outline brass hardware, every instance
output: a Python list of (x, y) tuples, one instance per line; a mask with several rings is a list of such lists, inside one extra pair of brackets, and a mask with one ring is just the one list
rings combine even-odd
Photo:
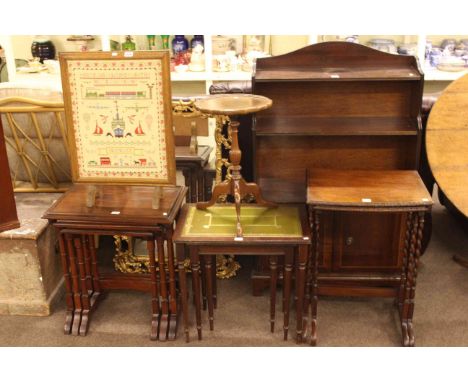
[(346, 240), (346, 245), (348, 245), (348, 246), (352, 244), (353, 244), (354, 240), (354, 238), (352, 237), (347, 237)]

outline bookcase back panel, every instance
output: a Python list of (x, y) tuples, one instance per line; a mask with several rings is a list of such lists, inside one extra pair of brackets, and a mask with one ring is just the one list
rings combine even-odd
[(367, 169), (371, 170), (414, 169), (416, 159), (416, 136), (376, 136), (372, 137), (362, 136), (285, 136), (263, 137), (257, 137), (256, 154), (256, 178), (262, 189), (264, 195), (267, 199), (277, 202), (295, 202), (304, 203), (306, 199), (306, 170), (312, 168), (337, 169)]
[(273, 107), (261, 114), (265, 116), (272, 115), (284, 116), (288, 115), (301, 116), (319, 116), (324, 117), (329, 116), (338, 117), (342, 116), (357, 117), (408, 117), (414, 115), (412, 97), (414, 91), (414, 83), (409, 81), (396, 81), (388, 82), (384, 81), (360, 82), (355, 81), (343, 82), (315, 82), (264, 82), (256, 83), (255, 94), (267, 96), (273, 100)]

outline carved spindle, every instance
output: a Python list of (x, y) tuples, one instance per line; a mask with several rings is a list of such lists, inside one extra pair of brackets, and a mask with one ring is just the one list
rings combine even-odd
[(70, 268), (68, 262), (64, 239), (58, 228), (56, 231), (59, 242), (59, 246), (62, 268), (63, 273), (64, 277), (64, 283), (66, 292), (65, 297), (66, 301), (67, 309), (66, 317), (64, 327), (64, 334), (70, 334), (72, 327), (74, 306), (73, 295), (72, 283), (70, 275)]
[(415, 343), (413, 325), (412, 321), (414, 310), (415, 300), (415, 295), (417, 276), (417, 271), (419, 260), (421, 253), (422, 242), (424, 222), (424, 211), (421, 211), (416, 214), (415, 219), (417, 226), (416, 245), (413, 259), (412, 270), (412, 278), (411, 282), (409, 300), (408, 316), (407, 320), (408, 322), (409, 340), (409, 346), (414, 346)]
[(189, 341), (189, 337), (188, 314), (188, 301), (187, 303), (188, 296), (187, 283), (185, 267), (185, 247), (182, 245), (176, 247), (176, 251), (178, 266), (178, 271), (180, 290), (180, 296), (182, 305), (182, 309), (184, 328), (185, 337), (187, 344)]
[(214, 313), (213, 298), (212, 275), (212, 255), (208, 255), (204, 257), (205, 268), (206, 288), (207, 300), (208, 304), (208, 308), (209, 320), (210, 330), (214, 330)]
[(74, 313), (72, 329), (72, 335), (79, 335), (79, 330), (81, 323), (82, 306), (81, 299), (81, 293), (79, 283), (79, 277), (77, 269), (76, 262), (75, 251), (73, 243), (73, 239), (71, 235), (67, 234), (66, 236), (67, 246), (69, 257), (73, 293), (74, 307), (75, 305)]
[(161, 309), (160, 328), (159, 341), (165, 341), (167, 337), (167, 331), (169, 324), (169, 310), (168, 293), (167, 280), (165, 268), (165, 259), (164, 242), (163, 237), (156, 237), (157, 247), (158, 262), (160, 287)]
[(198, 339), (201, 340), (202, 338), (201, 313), (200, 287), (200, 261), (198, 253), (198, 248), (194, 247), (190, 247), (190, 255), (192, 274), (193, 291), (194, 295), (196, 315), (196, 323), (197, 327)]
[(95, 295), (99, 295), (101, 291), (101, 288), (99, 278), (99, 273), (97, 259), (96, 248), (94, 244), (94, 235), (89, 235), (88, 238), (89, 252), (90, 250), (91, 260), (92, 277), (93, 283), (93, 290), (95, 291)]
[(276, 292), (278, 275), (277, 258), (276, 254), (269, 257), (270, 273), (270, 329), (273, 334), (274, 330), (275, 322), (276, 304)]
[(284, 321), (283, 329), (284, 335), (284, 340), (287, 340), (288, 336), (289, 324), (290, 298), (291, 293), (292, 273), (294, 257), (294, 253), (292, 248), (288, 248), (288, 249), (285, 255), (284, 266), (284, 287), (283, 285), (284, 295), (283, 305)]
[(217, 306), (217, 276), (216, 278), (217, 272), (217, 257), (216, 255), (212, 255), (212, 260), (213, 268), (211, 278), (212, 276), (213, 292), (213, 301), (214, 307), (216, 310)]
[(159, 320), (160, 316), (159, 299), (159, 291), (157, 282), (155, 253), (155, 249), (154, 238), (149, 238), (151, 239), (147, 239), (147, 249), (149, 260), (149, 267), (151, 283), (152, 305), (152, 315), (151, 334), (150, 336), (151, 340), (157, 340), (159, 336)]
[(402, 320), (402, 315), (403, 303), (405, 295), (406, 275), (408, 260), (408, 256), (410, 241), (411, 230), (412, 224), (412, 217), (413, 213), (409, 211), (406, 215), (406, 226), (405, 239), (403, 251), (402, 263), (402, 267), (400, 279), (400, 284), (397, 303), (398, 305), (400, 320)]
[(311, 323), (311, 337), (310, 344), (315, 346), (317, 341), (317, 325), (318, 291), (318, 260), (320, 252), (320, 212), (314, 209), (313, 216), (313, 227), (312, 231), (314, 234), (314, 251), (313, 255), (312, 276), (311, 310), (312, 312)]
[(411, 233), (407, 263), (407, 267), (405, 289), (405, 295), (402, 312), (402, 318), (403, 322), (402, 326), (403, 334), (403, 346), (410, 346), (411, 342), (411, 336), (410, 329), (408, 323), (410, 304), (411, 286), (413, 282), (414, 274), (414, 269), (415, 265), (414, 258), (416, 249), (417, 237), (418, 223), (418, 219), (417, 214), (412, 214), (412, 222)]
[(175, 273), (174, 258), (175, 260), (174, 254), (174, 250), (172, 238), (173, 232), (171, 228), (167, 233), (166, 237), (168, 265), (169, 281), (169, 291), (170, 311), (171, 315), (177, 315), (177, 306), (176, 285)]
[(86, 284), (88, 292), (91, 296), (94, 291), (92, 278), (91, 261), (89, 249), (88, 240), (89, 240), (88, 235), (82, 235), (81, 240), (82, 238), (82, 247), (84, 258), (84, 263), (86, 275)]
[(308, 246), (304, 245), (299, 245), (297, 266), (296, 281), (295, 285), (296, 289), (295, 291), (296, 305), (297, 326), (296, 329), (296, 342), (301, 344), (303, 333), (304, 324), (303, 322), (304, 318), (303, 313), (305, 303), (304, 298), (304, 286), (306, 275), (306, 269), (308, 254)]
[(90, 300), (86, 282), (86, 272), (83, 253), (82, 242), (81, 237), (74, 237), (74, 244), (78, 260), (78, 267), (80, 280), (81, 296), (82, 308), (82, 313), (81, 322), (79, 330), (79, 334), (83, 336), (86, 335), (88, 327), (88, 317), (90, 309)]

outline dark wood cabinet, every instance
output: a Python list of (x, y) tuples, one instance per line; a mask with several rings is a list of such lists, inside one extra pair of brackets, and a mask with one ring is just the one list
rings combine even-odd
[[(418, 170), (421, 140), (421, 108), (423, 85), (423, 74), (415, 57), (387, 54), (358, 44), (338, 42), (316, 44), (281, 56), (258, 59), (252, 82), (252, 93), (272, 98), (273, 107), (254, 118), (253, 129), (254, 170), (255, 180), (261, 187), (265, 199), (279, 203), (306, 203), (307, 169), (362, 170)], [(386, 274), (384, 284), (393, 284), (392, 273), (398, 274), (401, 270), (401, 256), (404, 240), (406, 214), (379, 214), (351, 212), (324, 212), (322, 217), (321, 238), (322, 247), (319, 261), (323, 285), (361, 285), (364, 289), (379, 282), (379, 275)], [(253, 276), (254, 293), (258, 293), (266, 281), (264, 264), (258, 263)]]
[(10, 174), (6, 149), (2, 123), (0, 117), (0, 195), (1, 199), (0, 218), (0, 232), (11, 229), (18, 228), (20, 225), (17, 215), (16, 206)]

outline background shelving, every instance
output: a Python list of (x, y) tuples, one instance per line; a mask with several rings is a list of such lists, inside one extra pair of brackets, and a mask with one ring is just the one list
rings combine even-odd
[[(207, 94), (211, 85), (217, 81), (247, 81), (251, 79), (251, 73), (246, 71), (238, 70), (226, 72), (217, 72), (212, 70), (213, 51), (212, 40), (215, 35), (204, 35), (205, 47), (205, 72), (171, 72), (173, 95), (182, 95)], [(468, 37), (461, 35), (358, 35), (359, 42), (366, 45), (371, 39), (380, 38), (392, 39), (397, 44), (416, 44), (419, 60), (425, 75), (425, 92), (433, 92), (442, 90), (452, 81), (466, 74), (468, 70), (457, 72), (450, 72), (442, 71), (430, 66), (425, 60), (425, 47), (427, 41), (431, 41), (434, 46), (439, 45), (444, 39), (453, 38), (458, 41)], [(15, 59), (32, 59), (30, 48), (35, 36), (29, 35), (0, 36), (0, 44), (4, 49), (4, 58), (7, 63), (10, 81), (26, 86), (55, 88), (60, 89), (60, 81), (59, 76), (47, 75), (47, 73), (22, 75), (16, 73)], [(268, 51), (275, 56), (296, 50), (313, 43), (327, 41), (342, 40), (347, 36), (341, 35), (273, 35), (269, 37), (270, 45)], [(120, 44), (125, 41), (125, 35), (94, 35), (94, 40), (89, 42), (88, 46), (90, 50), (111, 50), (112, 40)], [(76, 50), (78, 46), (76, 42), (66, 41), (69, 36), (63, 35), (49, 36), (58, 51), (69, 51)], [(131, 35), (137, 49), (144, 50), (149, 49), (147, 36), (141, 35)], [(156, 36), (156, 48), (162, 48), (162, 42), (160, 36)], [(189, 41), (194, 36), (186, 35)], [(174, 36), (170, 36), (170, 45)]]

